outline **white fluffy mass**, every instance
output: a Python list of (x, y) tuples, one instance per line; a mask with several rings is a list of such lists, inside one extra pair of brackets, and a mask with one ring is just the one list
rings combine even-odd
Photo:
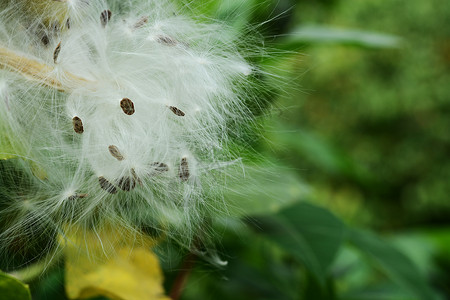
[(73, 225), (86, 230), (113, 223), (139, 230), (149, 227), (189, 245), (195, 235), (207, 234), (204, 223), (209, 213), (223, 213), (226, 209), (221, 198), (227, 166), (240, 162), (233, 152), (233, 141), (229, 138), (230, 124), (236, 137), (239, 124), (249, 122), (251, 114), (243, 103), (247, 96), (244, 92), (253, 69), (237, 50), (235, 34), (224, 25), (185, 16), (182, 9), (160, 0), (134, 1), (70, 0), (40, 1), (46, 5), (31, 6), (28, 0), (3, 3), (0, 19), (0, 156), (13, 158), (2, 167), (0, 218), (3, 231), (0, 235), (3, 251), (10, 251), (17, 239), (43, 234), (39, 227), (64, 236), (64, 228)]

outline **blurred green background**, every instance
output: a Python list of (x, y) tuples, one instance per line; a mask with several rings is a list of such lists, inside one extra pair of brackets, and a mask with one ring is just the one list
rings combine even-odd
[[(233, 216), (213, 221), (221, 241), (216, 253), (229, 264), (222, 269), (200, 258), (196, 261), (181, 299), (450, 299), (450, 291), (450, 125), (450, 2), (446, 0), (246, 0), (188, 1), (189, 11), (225, 21), (244, 37), (260, 32), (267, 53), (255, 53), (252, 57), (261, 70), (257, 75), (271, 91), (259, 94), (261, 102), (257, 126), (263, 137), (248, 139), (248, 143), (262, 155), (256, 157), (251, 152), (244, 160), (249, 167), (248, 178), (252, 183), (232, 182), (226, 198), (237, 211), (231, 210)], [(30, 284), (35, 299), (63, 299), (63, 270), (57, 268)], [(161, 261), (166, 277), (165, 290), (169, 291), (181, 267), (183, 256), (174, 244), (163, 249), (174, 255)]]
[[(263, 151), (271, 167), (264, 175), (254, 175), (259, 187), (251, 195), (252, 200), (265, 203), (275, 211), (282, 205), (288, 206), (270, 217), (247, 218), (246, 223), (257, 230), (239, 228), (224, 231), (223, 252), (228, 255), (229, 266), (222, 271), (211, 270), (204, 266), (198, 266), (189, 283), (185, 299), (450, 299), (450, 130), (450, 2), (443, 0), (420, 1), (332, 0), (230, 1), (214, 1), (215, 17), (222, 18), (240, 30), (249, 24), (264, 24), (256, 28), (263, 34), (269, 54), (260, 62), (263, 69), (280, 76), (281, 80), (267, 79), (268, 85), (275, 87), (269, 101), (271, 109), (264, 115), (264, 138), (257, 143), (257, 149)], [(325, 216), (329, 211), (338, 217), (346, 226), (339, 249), (333, 254), (334, 239), (339, 233), (338, 225)], [(325, 271), (320, 274), (308, 250), (316, 251), (317, 259)], [(288, 205), (297, 201), (305, 201), (325, 211), (313, 211), (304, 203)], [(254, 208), (255, 215), (260, 215), (260, 207)], [(274, 229), (278, 221), (284, 225)]]

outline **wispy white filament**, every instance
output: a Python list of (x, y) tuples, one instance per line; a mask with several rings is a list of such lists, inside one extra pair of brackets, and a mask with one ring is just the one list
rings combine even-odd
[[(4, 187), (0, 216), (8, 225), (0, 237), (5, 248), (17, 237), (30, 231), (29, 226), (49, 226), (59, 233), (70, 224), (89, 228), (105, 221), (122, 223), (133, 228), (151, 226), (187, 243), (201, 231), (205, 214), (222, 211), (220, 196), (222, 170), (237, 159), (230, 152), (229, 123), (248, 122), (250, 113), (243, 104), (245, 96), (241, 93), (253, 69), (237, 51), (235, 37), (223, 24), (204, 23), (183, 15), (173, 6), (161, 0), (133, 1), (70, 0), (49, 2), (42, 15), (27, 16), (23, 5), (26, 0), (7, 4), (0, 14), (0, 46), (16, 54), (49, 67), (46, 72), (37, 77), (12, 70), (7, 66), (0, 70), (0, 127), (2, 131), (0, 149), (20, 158), (12, 160), (23, 178), (8, 190)], [(63, 11), (51, 18), (45, 12), (52, 9), (51, 5), (58, 5)], [(58, 83), (56, 88), (48, 85), (49, 81)]]

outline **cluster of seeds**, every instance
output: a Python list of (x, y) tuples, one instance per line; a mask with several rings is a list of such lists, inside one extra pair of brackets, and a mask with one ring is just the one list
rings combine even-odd
[[(135, 170), (131, 168), (131, 176), (125, 176), (116, 180), (114, 185), (103, 176), (99, 176), (98, 179), (100, 188), (111, 194), (117, 194), (117, 187), (124, 191), (130, 191), (136, 187), (136, 183), (141, 183), (141, 181), (136, 174)], [(182, 157), (179, 165), (178, 176), (181, 181), (188, 181), (190, 173), (187, 158)], [(120, 102), (120, 107), (125, 115), (132, 116), (135, 112), (134, 102), (128, 98), (123, 98)], [(82, 134), (84, 130), (83, 122), (80, 117), (75, 116), (72, 118), (73, 130), (78, 134)], [(109, 145), (108, 148), (110, 155), (119, 161), (123, 161), (125, 158), (116, 145)], [(111, 19), (112, 13), (109, 9), (101, 12), (100, 19), (102, 27), (105, 28)], [(170, 46), (174, 46), (178, 43), (174, 39), (168, 36), (158, 36), (156, 40), (160, 43)], [(151, 165), (155, 166), (155, 170), (158, 173), (170, 171), (169, 170), (168, 164), (156, 162)], [(145, 25), (148, 21), (148, 17), (142, 17), (132, 26), (135, 30)], [(169, 110), (177, 116), (181, 117), (185, 116), (185, 112), (174, 106), (168, 106)], [(59, 54), (61, 50), (61, 42), (59, 42), (53, 53), (53, 63), (57, 63)], [(88, 194), (82, 194), (76, 193), (68, 197), (70, 199), (86, 198)], [(57, 26), (53, 26), (53, 31), (57, 31)], [(70, 25), (68, 18), (66, 24)], [(66, 27), (70, 29), (69, 25)], [(46, 45), (49, 43), (43, 43)]]
[[(20, 68), (6, 66), (6, 72), (14, 71), (25, 76), (0, 77), (0, 93), (3, 81), (9, 99), (3, 98), (4, 109), (0, 110), (0, 125), (7, 131), (15, 132), (17, 138), (8, 145), (26, 161), (32, 162), (33, 167), (23, 169), (34, 178), (33, 183), (39, 192), (29, 191), (27, 208), (40, 218), (54, 218), (50, 224), (72, 223), (87, 224), (89, 218), (119, 219), (128, 225), (163, 224), (175, 230), (174, 235), (191, 238), (195, 230), (201, 230), (202, 218), (208, 212), (220, 212), (226, 210), (217, 206), (226, 173), (220, 166), (230, 165), (237, 160), (230, 152), (229, 125), (248, 121), (250, 113), (243, 104), (245, 100), (239, 90), (248, 80), (252, 68), (236, 50), (234, 36), (225, 30), (221, 24), (200, 24), (195, 20), (184, 17), (172, 6), (160, 1), (143, 1), (143, 6), (124, 9), (123, 1), (95, 1), (71, 0), (51, 3), (68, 7), (63, 22), (49, 21), (49, 25), (40, 20), (27, 25), (15, 26), (20, 18), (6, 17), (0, 13), (0, 56), (2, 45), (27, 58), (29, 63)], [(18, 218), (16, 228), (25, 220)], [(21, 49), (26, 49), (30, 53), (23, 54)], [(63, 215), (66, 220), (55, 220)], [(150, 14), (142, 16), (142, 11)]]

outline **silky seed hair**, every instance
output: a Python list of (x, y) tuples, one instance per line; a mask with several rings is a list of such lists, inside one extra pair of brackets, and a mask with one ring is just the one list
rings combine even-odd
[(35, 222), (48, 225), (61, 235), (65, 228), (79, 226), (82, 231), (118, 223), (136, 232), (143, 226), (154, 223), (168, 237), (189, 248), (193, 240), (212, 235), (204, 224), (206, 218), (227, 214), (227, 205), (222, 196), (227, 176), (236, 176), (236, 170), (241, 170), (237, 144), (252, 121), (252, 114), (244, 104), (257, 101), (249, 92), (256, 69), (244, 59), (252, 54), (233, 30), (222, 24), (194, 15), (187, 9), (162, 0), (127, 1), (79, 0), (56, 1), (18, 0), (0, 4), (0, 70), (0, 150), (15, 158), (9, 161), (15, 167), (0, 176), (12, 177), (12, 169), (22, 171), (25, 183), (3, 188), (9, 196), (8, 209), (0, 210), (0, 219), (8, 221), (8, 229), (0, 234), (0, 251), (8, 251), (8, 242), (16, 236), (31, 234), (24, 227)]

